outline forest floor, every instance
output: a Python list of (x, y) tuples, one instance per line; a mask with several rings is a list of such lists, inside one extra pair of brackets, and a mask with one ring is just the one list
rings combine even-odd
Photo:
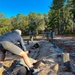
[[(32, 51), (31, 52), (31, 53), (28, 55), (34, 59), (38, 60), (39, 62), (35, 64), (35, 73), (33, 74), (38, 75), (75, 75), (71, 70), (67, 68), (62, 65), (63, 64), (63, 60), (61, 56), (58, 55), (59, 53), (57, 49), (55, 48), (54, 47), (52, 43), (45, 39), (40, 38), (38, 37), (39, 39), (40, 40), (36, 42), (41, 46), (39, 48), (33, 49), (32, 50), (32, 46), (36, 43), (31, 43), (28, 45), (25, 46)], [(56, 36), (54, 39), (55, 44), (60, 48), (61, 48), (63, 52), (74, 53), (75, 53), (75, 37), (73, 36)], [(3, 65), (8, 67), (12, 64), (13, 60), (9, 60), (11, 61), (5, 61)], [(1, 70), (0, 73), (2, 72)], [(2, 75), (1, 73), (0, 75)]]

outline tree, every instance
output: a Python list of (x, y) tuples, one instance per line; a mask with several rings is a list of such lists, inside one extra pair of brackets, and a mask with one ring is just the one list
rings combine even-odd
[(29, 30), (33, 31), (37, 31), (38, 33), (38, 30), (44, 30), (45, 21), (44, 20), (44, 15), (40, 14), (41, 13), (36, 14), (35, 12), (31, 12), (29, 15)]
[(5, 16), (1, 11), (0, 14), (0, 19), (5, 18)]

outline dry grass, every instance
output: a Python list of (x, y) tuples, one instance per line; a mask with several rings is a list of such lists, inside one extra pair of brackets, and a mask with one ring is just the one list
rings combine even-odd
[[(41, 39), (44, 38), (40, 35), (37, 35), (36, 38), (37, 39)], [(30, 36), (23, 36), (24, 39), (30, 39)], [(35, 37), (34, 36), (34, 38), (35, 38)]]

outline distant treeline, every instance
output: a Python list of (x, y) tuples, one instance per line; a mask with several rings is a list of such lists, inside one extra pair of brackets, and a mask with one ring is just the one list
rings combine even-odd
[(13, 16), (11, 18), (7, 18), (4, 13), (0, 12), (0, 35), (4, 34), (5, 33), (11, 31), (15, 29), (21, 29), (23, 33), (23, 35), (27, 35), (29, 32), (30, 31), (36, 31), (37, 34), (42, 33), (42, 31), (53, 29), (56, 34), (74, 34), (75, 32), (75, 0), (53, 0), (52, 6), (48, 8), (50, 8), (50, 11), (46, 14), (42, 14), (34, 12), (30, 12), (28, 15), (24, 15), (20, 13), (15, 16), (17, 17)]

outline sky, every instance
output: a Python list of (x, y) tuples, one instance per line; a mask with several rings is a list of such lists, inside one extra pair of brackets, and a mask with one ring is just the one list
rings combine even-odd
[(5, 16), (9, 18), (13, 16), (17, 16), (17, 14), (22, 13), (20, 14), (26, 15), (30, 13), (30, 12), (34, 12), (43, 14), (48, 13), (49, 10), (51, 9), (48, 7), (52, 5), (52, 0), (0, 0), (0, 13), (1, 11), (4, 15), (5, 13)]

